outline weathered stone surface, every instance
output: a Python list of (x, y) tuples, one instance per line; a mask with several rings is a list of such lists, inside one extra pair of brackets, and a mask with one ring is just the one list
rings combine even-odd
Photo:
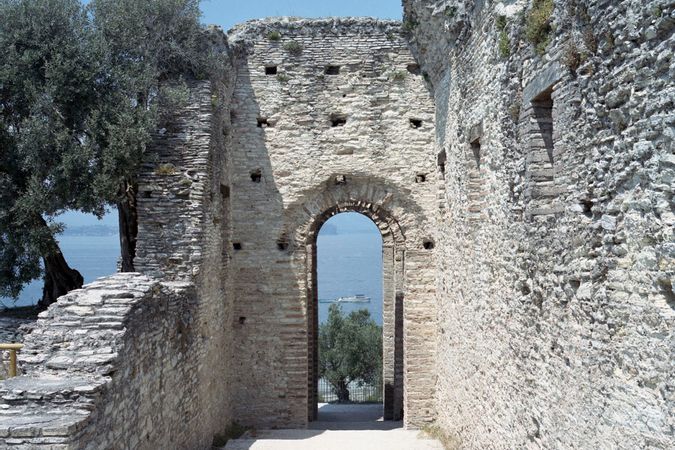
[[(465, 448), (674, 448), (675, 254), (673, 64), (675, 14), (672, 1), (557, 0), (551, 20), (554, 30), (544, 55), (537, 55), (523, 35), (529, 1), (404, 0), (405, 24), (367, 19), (272, 19), (236, 26), (227, 39), (213, 29), (214, 43), (223, 58), (223, 70), (209, 81), (190, 81), (190, 98), (159, 131), (139, 185), (138, 270), (159, 280), (134, 273), (103, 280), (64, 297), (42, 314), (20, 357), (25, 376), (0, 384), (0, 445), (79, 448), (209, 448), (212, 436), (234, 420), (252, 426), (303, 426), (313, 417), (316, 321), (315, 237), (323, 222), (340, 211), (358, 211), (372, 218), (383, 234), (385, 412), (394, 418), (401, 413), (411, 429), (433, 421)], [(587, 55), (575, 67), (573, 47)], [(506, 34), (509, 56), (498, 50)]]
[[(555, 28), (544, 55), (539, 57), (523, 35), (529, 1), (490, 2), (405, 0), (405, 21), (411, 25), (413, 50), (432, 83), (436, 107), (436, 153), (446, 152), (445, 179), (440, 191), (446, 204), (435, 225), (438, 297), (437, 422), (467, 448), (674, 448), (675, 303), (671, 287), (675, 261), (666, 249), (673, 241), (673, 172), (665, 162), (673, 153), (674, 91), (673, 87), (673, 1), (556, 0), (551, 21)], [(468, 129), (483, 119), (479, 184), (472, 176), (464, 155), (471, 152)], [(544, 105), (532, 103), (552, 85), (550, 118), (537, 117)], [(474, 187), (481, 186), (481, 220), (471, 222)], [(499, 16), (503, 16), (510, 57), (500, 56)], [(570, 48), (587, 56), (574, 73), (567, 64)], [(655, 35), (654, 31), (663, 20), (672, 23)]]
[[(415, 64), (398, 22), (367, 19), (292, 20), (255, 20), (234, 29), (229, 39), (236, 51), (237, 78), (232, 101), (232, 146), (228, 151), (231, 219), (229, 285), (233, 292), (235, 347), (233, 389), (236, 418), (244, 424), (256, 426), (304, 426), (314, 413), (316, 372), (311, 359), (315, 357), (316, 311), (314, 252), (319, 226), (332, 215), (344, 211), (358, 211), (370, 217), (382, 231), (386, 255), (384, 262), (385, 381), (393, 391), (385, 400), (388, 415), (399, 417), (402, 408), (407, 424), (418, 426), (433, 419), (433, 373), (429, 371), (434, 348), (423, 344), (435, 340), (435, 329), (428, 326), (426, 311), (433, 311), (433, 251), (423, 248), (435, 210), (435, 162), (427, 156), (433, 145), (433, 104), (423, 77), (407, 69)], [(407, 335), (406, 341), (396, 339), (396, 295), (405, 296), (399, 333)], [(292, 42), (302, 50), (298, 55), (288, 51)], [(406, 254), (406, 261), (397, 264), (393, 256)], [(272, 30), (280, 34), (280, 40), (269, 40)], [(268, 67), (276, 67), (276, 75), (267, 75)], [(397, 361), (395, 347), (402, 347)]]
[[(62, 444), (71, 449), (102, 448), (208, 448), (215, 432), (209, 400), (200, 395), (200, 387), (205, 381), (197, 367), (202, 364), (208, 349), (198, 335), (199, 326), (194, 323), (200, 305), (193, 285), (186, 283), (162, 283), (139, 274), (120, 274), (103, 279), (61, 298), (39, 319), (33, 332), (25, 337), (25, 347), (20, 354), (20, 363), (25, 375), (0, 382), (0, 448), (34, 448)], [(102, 306), (91, 309), (91, 318), (86, 327), (71, 323), (70, 313), (93, 303), (95, 298)], [(107, 308), (107, 301), (128, 300), (123, 307)]]

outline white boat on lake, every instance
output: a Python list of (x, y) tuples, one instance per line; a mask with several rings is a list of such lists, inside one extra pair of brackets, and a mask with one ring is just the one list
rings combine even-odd
[(342, 296), (331, 300), (325, 299), (320, 299), (318, 303), (370, 303), (371, 298), (362, 294), (358, 294), (351, 296)]

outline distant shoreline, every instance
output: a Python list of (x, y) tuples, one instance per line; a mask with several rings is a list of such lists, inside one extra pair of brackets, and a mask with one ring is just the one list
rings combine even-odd
[(104, 225), (93, 225), (89, 226), (72, 226), (66, 227), (64, 231), (59, 236), (75, 236), (98, 237), (105, 237), (118, 235), (118, 228), (116, 227)]

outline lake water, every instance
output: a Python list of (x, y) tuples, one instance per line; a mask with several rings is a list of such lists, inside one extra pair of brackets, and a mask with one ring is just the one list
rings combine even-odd
[[(317, 251), (318, 281), (319, 299), (334, 299), (338, 297), (362, 294), (372, 298), (370, 303), (342, 303), (342, 310), (346, 313), (356, 310), (365, 308), (369, 310), (374, 320), (380, 325), (382, 324), (382, 259), (381, 238), (378, 231), (374, 233), (326, 235), (319, 235)], [(321, 323), (326, 320), (330, 304), (324, 303), (319, 303), (319, 319)]]
[[(77, 269), (83, 276), (85, 283), (91, 282), (98, 278), (115, 273), (117, 269), (117, 263), (120, 253), (119, 238), (116, 234), (106, 236), (59, 236), (60, 247), (67, 261), (71, 267)], [(42, 280), (37, 280), (25, 287), (15, 305), (20, 306), (34, 305), (42, 297)], [(10, 299), (0, 299), (4, 305), (11, 306), (14, 302)]]
[[(358, 309), (367, 308), (377, 323), (382, 325), (382, 261), (381, 238), (379, 231), (371, 221), (363, 216), (353, 213), (344, 213), (331, 218), (318, 236), (318, 286), (320, 299), (334, 299), (338, 297), (362, 294), (371, 298), (370, 303), (342, 303), (342, 309), (345, 314)], [(117, 235), (103, 236), (69, 236), (59, 237), (61, 248), (70, 266), (79, 270), (87, 284), (100, 277), (115, 273), (119, 254), (119, 240)], [(42, 280), (30, 284), (24, 289), (15, 306), (25, 306), (34, 304), (40, 299), (42, 292)], [(319, 303), (319, 321), (325, 322), (330, 304)], [(5, 305), (12, 305), (12, 299), (1, 299)]]

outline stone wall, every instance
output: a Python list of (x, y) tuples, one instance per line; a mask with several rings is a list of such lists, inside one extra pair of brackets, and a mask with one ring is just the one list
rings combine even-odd
[(0, 384), (0, 445), (70, 448), (209, 448), (212, 437), (234, 419), (251, 426), (302, 427), (315, 416), (317, 307), (316, 238), (322, 224), (337, 212), (356, 211), (371, 217), (383, 235), (385, 413), (417, 428), (435, 420), (452, 441), (465, 448), (673, 448), (674, 442), (675, 217), (673, 133), (675, 14), (672, 0), (556, 1), (550, 20), (540, 22), (538, 50), (525, 36), (535, 36), (530, 1), (404, 0), (405, 23), (358, 19), (278, 19), (249, 22), (233, 29), (228, 40), (214, 29), (214, 54), (222, 56), (222, 70), (209, 81), (189, 81), (187, 102), (177, 106), (156, 137), (138, 187), (139, 232), (136, 269), (163, 282), (135, 274), (115, 276), (63, 297), (40, 320), (20, 358), (25, 375)]
[[(234, 297), (235, 376), (233, 393), (238, 421), (257, 426), (304, 426), (315, 414), (316, 350), (316, 314), (315, 236), (324, 220), (341, 211), (358, 211), (372, 218), (384, 233), (385, 270), (392, 272), (385, 290), (385, 372), (392, 387), (391, 410), (403, 403), (405, 423), (418, 426), (433, 419), (433, 363), (435, 331), (433, 324), (433, 262), (430, 223), (436, 206), (435, 163), (429, 156), (433, 150), (433, 103), (425, 83), (401, 33), (399, 23), (368, 19), (278, 20), (253, 21), (235, 28), (229, 36), (235, 51), (237, 77), (232, 106), (233, 143), (228, 166), (231, 193), (230, 284)], [(403, 299), (403, 356), (395, 360), (395, 295)], [(400, 267), (396, 280), (393, 267)]]
[(229, 112), (233, 74), (226, 38), (220, 29), (211, 29), (213, 56), (220, 60), (221, 70), (208, 80), (190, 80), (176, 86), (186, 97), (163, 113), (163, 123), (150, 148), (138, 188), (139, 230), (135, 268), (154, 279), (133, 275), (118, 275), (61, 298), (40, 322), (38, 329), (28, 336), (20, 364), (26, 375), (0, 384), (5, 405), (0, 416), (0, 444), (62, 448), (210, 448), (214, 435), (223, 433), (232, 422), (230, 385), (231, 355), (231, 299), (226, 288), (227, 254), (224, 249), (229, 212), (225, 152), (229, 139)]
[(225, 246), (230, 222), (228, 178), (226, 153), (231, 141), (230, 108), (234, 78), (230, 49), (223, 31), (211, 27), (209, 34), (212, 40), (211, 51), (220, 69), (207, 80), (192, 80), (187, 83), (187, 100), (172, 110), (153, 141), (139, 184), (137, 201), (139, 229), (135, 267), (140, 272), (165, 280), (182, 280), (194, 283), (199, 301), (195, 316), (203, 353), (193, 364), (194, 376), (201, 380), (196, 387), (203, 408), (210, 412), (201, 417), (208, 429), (223, 432), (233, 421), (231, 410), (232, 307), (231, 290), (227, 288), (228, 252)]
[(216, 431), (212, 415), (221, 413), (202, 392), (203, 379), (198, 368), (208, 352), (198, 319), (199, 303), (193, 284), (181, 282), (159, 282), (138, 274), (120, 274), (103, 279), (65, 296), (41, 315), (33, 332), (27, 336), (19, 360), (25, 375), (3, 382), (0, 386), (0, 444), (3, 448), (106, 449), (208, 448)]
[(443, 213), (436, 220), (439, 340), (436, 396), (439, 426), (464, 448), (672, 448), (675, 400), (673, 378), (675, 307), (673, 281), (675, 275), (673, 182), (675, 174), (673, 148), (674, 98), (673, 28), (675, 20), (672, 1), (556, 1), (549, 43), (540, 56), (525, 37), (531, 1), (432, 1), (406, 0), (405, 19), (416, 55), (431, 81), (436, 105), (436, 150), (445, 179), (438, 191), (443, 197)]

